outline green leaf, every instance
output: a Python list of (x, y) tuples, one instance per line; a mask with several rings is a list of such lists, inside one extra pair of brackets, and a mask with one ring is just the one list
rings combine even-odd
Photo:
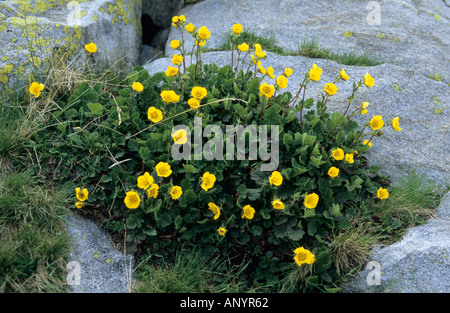
[(175, 225), (175, 229), (178, 230), (182, 224), (183, 222), (183, 220), (181, 216), (179, 214), (175, 219), (174, 223)]
[(99, 103), (88, 103), (87, 105), (90, 110), (92, 114), (97, 115), (102, 115), (103, 113), (104, 107)]
[(301, 240), (303, 236), (305, 233), (303, 229), (296, 228), (298, 229), (292, 229), (287, 232), (287, 236), (292, 240), (297, 241)]
[(262, 227), (261, 227), (257, 225), (256, 225), (251, 228), (252, 235), (253, 234), (255, 236), (261, 236), (263, 232), (263, 231)]
[(349, 133), (349, 132), (357, 130), (359, 126), (357, 122), (352, 120), (348, 120), (343, 129), (345, 132)]
[(131, 214), (126, 220), (126, 224), (128, 229), (134, 229), (139, 228), (141, 227), (143, 222), (144, 222), (143, 218), (138, 217), (138, 215), (136, 214)]

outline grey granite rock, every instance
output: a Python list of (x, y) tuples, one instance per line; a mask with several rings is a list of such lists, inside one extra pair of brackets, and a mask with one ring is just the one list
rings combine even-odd
[[(368, 266), (355, 277), (342, 285), (344, 292), (388, 292), (411, 293), (450, 293), (450, 217), (449, 213), (450, 205), (450, 192), (442, 200), (440, 205), (436, 210), (437, 216), (429, 220), (426, 224), (413, 228), (407, 232), (402, 240), (392, 245), (384, 247), (378, 246), (372, 251), (368, 259)], [(379, 275), (379, 280), (375, 280), (373, 275)], [(372, 264), (378, 265), (372, 268)], [(379, 270), (379, 274), (373, 272)]]
[[(106, 233), (98, 227), (90, 220), (78, 215), (68, 216), (66, 227), (71, 239), (71, 251), (68, 262), (69, 272), (71, 285), (70, 292), (75, 293), (125, 293), (130, 292), (133, 281), (132, 272), (134, 268), (134, 258), (115, 249), (111, 241)], [(79, 285), (76, 283), (75, 274), (75, 267), (70, 266), (76, 264), (80, 270)]]
[[(292, 67), (294, 74), (290, 77), (286, 91), (295, 94), (304, 75), (314, 63), (323, 69), (322, 79), (315, 83), (310, 83), (306, 92), (306, 98), (312, 97), (317, 100), (321, 97), (325, 83), (334, 81), (343, 67), (352, 79), (337, 84), (338, 92), (328, 100), (328, 105), (331, 112), (344, 112), (348, 102), (347, 98), (352, 94), (352, 83), (359, 81), (368, 71), (375, 80), (375, 86), (369, 89), (364, 86), (357, 94), (350, 109), (354, 109), (363, 102), (368, 101), (370, 105), (368, 114), (360, 115), (355, 118), (361, 125), (376, 115), (382, 115), (386, 125), (390, 123), (392, 118), (399, 116), (401, 132), (396, 132), (389, 126), (385, 126), (385, 136), (371, 140), (373, 145), (368, 154), (368, 158), (371, 163), (382, 165), (382, 171), (396, 179), (414, 168), (425, 173), (431, 179), (446, 185), (450, 180), (448, 164), (450, 155), (449, 140), (449, 112), (450, 88), (447, 84), (429, 79), (420, 75), (413, 70), (393, 65), (387, 64), (371, 67), (343, 66), (333, 61), (295, 56), (281, 56), (271, 53), (267, 53), (268, 57), (261, 62), (264, 67), (272, 66), (276, 77), (282, 73), (285, 67)], [(231, 63), (231, 52), (210, 52), (202, 55), (202, 61), (206, 63), (215, 62), (219, 67)], [(150, 74), (165, 70), (171, 63), (171, 58), (162, 58), (145, 65)], [(186, 57), (187, 66), (190, 64), (190, 57)]]
[[(450, 44), (450, 8), (444, 1), (426, 0), (419, 1), (407, 0), (372, 1), (358, 0), (322, 0), (308, 1), (286, 0), (242, 0), (238, 1), (218, 0), (209, 0), (187, 6), (179, 13), (185, 15), (187, 22), (199, 27), (206, 26), (211, 32), (211, 37), (206, 44), (210, 48), (219, 48), (235, 22), (242, 24), (244, 29), (266, 37), (273, 34), (277, 45), (288, 50), (296, 51), (305, 38), (317, 40), (322, 47), (336, 52), (345, 53), (353, 52), (358, 54), (367, 53), (391, 63), (411, 69), (425, 76), (431, 75), (450, 83), (450, 58), (448, 53)], [(172, 26), (166, 51), (171, 40), (180, 38), (179, 32)], [(373, 22), (379, 15), (379, 25)]]

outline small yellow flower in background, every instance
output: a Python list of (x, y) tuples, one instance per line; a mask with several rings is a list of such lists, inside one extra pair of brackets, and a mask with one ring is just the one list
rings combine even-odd
[(214, 219), (218, 219), (220, 215), (220, 210), (216, 204), (212, 203), (208, 203), (208, 209), (212, 211), (214, 215)]
[(232, 32), (237, 35), (239, 35), (243, 30), (243, 28), (241, 24), (234, 24), (232, 28)]
[(187, 32), (191, 33), (195, 30), (195, 26), (191, 23), (190, 23), (186, 25), (185, 28)]
[(130, 209), (135, 209), (139, 207), (140, 201), (140, 196), (133, 190), (126, 193), (126, 196), (124, 200), (125, 205)]
[(206, 41), (205, 40), (201, 40), (198, 44), (198, 42), (199, 41), (195, 40), (195, 45), (200, 45), (198, 46), (203, 47), (205, 45)]
[(180, 44), (180, 41), (178, 40), (173, 40), (170, 42), (170, 46), (172, 49), (176, 49), (179, 48)]
[(227, 231), (228, 230), (223, 227), (221, 227), (217, 230), (220, 236), (225, 236), (225, 235)]
[(154, 198), (156, 199), (158, 195), (159, 187), (157, 184), (152, 184), (148, 190), (147, 189), (147, 194), (149, 198)]
[(245, 52), (249, 50), (249, 45), (247, 43), (243, 43), (240, 45), (238, 45), (238, 49), (242, 52)]
[(279, 75), (281, 76), (278, 76), (276, 82), (278, 87), (282, 88), (284, 88), (282, 89), (287, 88), (288, 79), (283, 75)]
[(293, 73), (293, 70), (290, 68), (285, 68), (284, 70), (284, 74), (286, 77), (290, 77)]
[(338, 168), (334, 167), (330, 167), (330, 169), (328, 171), (328, 175), (333, 178), (338, 176), (339, 175), (339, 171), (340, 171)]
[(312, 81), (316, 82), (320, 80), (321, 79), (322, 69), (320, 68), (315, 64), (313, 64), (313, 65), (309, 72), (309, 76)]
[(247, 206), (244, 206), (243, 211), (242, 219), (246, 218), (250, 220), (253, 219), (255, 211), (255, 209), (249, 205), (245, 205)]
[(180, 198), (183, 192), (182, 193), (182, 188), (179, 186), (173, 186), (170, 192), (170, 194), (172, 198), (172, 199), (176, 200)]
[(200, 37), (200, 38), (204, 40), (209, 39), (211, 34), (209, 30), (208, 30), (206, 26), (203, 26), (198, 29), (198, 34)]
[(89, 193), (87, 189), (85, 187), (82, 191), (81, 188), (77, 187), (76, 190), (76, 196), (79, 201), (83, 202), (89, 199), (88, 198)]
[(393, 129), (397, 131), (401, 131), (401, 128), (399, 126), (399, 117), (395, 117), (392, 121), (392, 125)]
[(269, 181), (271, 185), (280, 186), (282, 184), (283, 178), (283, 177), (279, 171), (274, 171), (269, 178)]
[(160, 95), (163, 101), (167, 103), (176, 102), (177, 102), (180, 100), (180, 96), (176, 94), (173, 90), (163, 90)]
[(186, 143), (187, 141), (187, 134), (186, 130), (182, 129), (181, 129), (177, 131), (173, 134), (174, 145), (175, 144), (179, 144), (181, 145)]
[(385, 199), (387, 199), (389, 197), (389, 193), (388, 190), (380, 187), (377, 191), (377, 197), (382, 200)]
[(193, 87), (191, 91), (191, 95), (195, 98), (199, 100), (203, 99), (207, 94), (207, 89), (203, 87), (195, 86), (197, 87)]
[(369, 123), (370, 125), (373, 130), (377, 130), (381, 129), (384, 125), (384, 122), (381, 115), (377, 115), (372, 118)]
[(276, 200), (272, 201), (272, 205), (274, 209), (283, 210), (285, 207), (284, 203), (280, 200), (278, 199), (274, 199)]
[(361, 114), (363, 114), (363, 115), (368, 113), (367, 107), (369, 106), (369, 102), (363, 102), (361, 106)]
[(98, 52), (97, 51), (97, 47), (95, 43), (90, 43), (85, 45), (85, 50), (90, 53), (90, 54)]
[(36, 99), (37, 98), (40, 96), (41, 92), (45, 87), (45, 85), (40, 83), (34, 82), (30, 85), (29, 90), (30, 94), (34, 95)]
[(331, 96), (336, 94), (337, 90), (337, 86), (336, 88), (335, 84), (331, 83), (327, 83), (324, 88), (324, 90), (327, 94)]
[(84, 202), (76, 202), (75, 204), (76, 208), (80, 209), (84, 207), (85, 203), (84, 205)]
[(266, 52), (262, 50), (262, 48), (260, 44), (257, 43), (253, 46), (255, 47), (255, 51), (254, 51), (256, 56), (259, 58), (264, 58), (266, 56)]
[(344, 158), (344, 152), (341, 148), (337, 148), (337, 149), (332, 150), (332, 156), (334, 159), (340, 161), (338, 160), (343, 160)]
[(346, 74), (346, 73), (343, 67), (342, 70), (340, 72), (340, 76), (343, 80), (347, 80), (351, 78)]
[(369, 146), (369, 150), (370, 148), (372, 145), (372, 144), (369, 140), (364, 140), (363, 143), (364, 145), (368, 145)]
[(268, 98), (272, 97), (275, 91), (275, 87), (272, 85), (268, 85), (267, 83), (263, 83), (260, 87), (260, 95), (263, 95)]
[(172, 25), (176, 27), (182, 23), (182, 22), (186, 22), (186, 20), (184, 16), (185, 15), (181, 15), (179, 16), (174, 16), (172, 19)]
[(261, 74), (265, 75), (267, 71), (261, 64), (261, 61), (258, 61), (257, 65), (258, 69)]
[(137, 178), (137, 183), (138, 187), (145, 190), (146, 189), (152, 185), (154, 181), (153, 177), (147, 172), (145, 172), (144, 175), (142, 175)]
[(274, 79), (275, 77), (275, 75), (273, 73), (274, 69), (270, 66), (267, 68), (267, 74), (270, 78)]
[(309, 250), (302, 248), (304, 247), (300, 247), (294, 250), (295, 255), (294, 258), (294, 259), (297, 264), (297, 265), (301, 266), (303, 264), (313, 264), (315, 261), (315, 256)]
[(171, 168), (169, 164), (165, 162), (160, 162), (155, 166), (156, 172), (157, 170), (157, 175), (161, 177), (167, 177), (171, 175), (172, 173), (172, 172)]
[(175, 65), (179, 65), (183, 60), (183, 56), (175, 54), (176, 55), (173, 55), (172, 59), (172, 63)]
[(163, 119), (163, 116), (162, 111), (152, 106), (148, 110), (148, 119), (155, 123), (157, 123)]
[(184, 15), (180, 15), (179, 18), (180, 21), (185, 22), (186, 22), (186, 19)]
[(304, 203), (305, 207), (309, 209), (314, 209), (317, 205), (319, 200), (319, 196), (315, 193), (311, 193), (313, 194), (308, 194), (305, 198)]
[(198, 99), (194, 98), (190, 98), (188, 101), (188, 105), (192, 108), (198, 108), (200, 105), (200, 101)]
[(369, 73), (366, 73), (364, 76), (364, 83), (367, 87), (371, 87), (374, 86), (374, 78), (371, 77)]
[(216, 179), (215, 175), (208, 172), (205, 172), (202, 177), (202, 181), (201, 186), (205, 191), (207, 191), (213, 187), (216, 180)]
[(133, 82), (132, 87), (133, 90), (137, 92), (142, 92), (144, 88), (142, 84), (139, 82)]
[(168, 77), (172, 77), (176, 75), (177, 75), (178, 71), (178, 68), (176, 67), (169, 66), (165, 72), (165, 75)]
[(345, 158), (346, 162), (350, 163), (350, 164), (354, 163), (353, 154), (345, 154)]

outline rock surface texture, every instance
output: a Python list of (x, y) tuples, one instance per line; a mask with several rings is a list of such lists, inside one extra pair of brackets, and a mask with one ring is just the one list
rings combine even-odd
[(93, 41), (97, 46), (97, 52), (91, 56), (99, 66), (111, 66), (117, 62), (125, 69), (131, 69), (131, 65), (138, 64), (141, 44), (141, 27), (140, 23), (141, 9), (137, 1), (133, 0), (81, 0), (77, 1), (61, 0), (33, 0), (29, 1), (15, 0), (9, 1), (0, 1), (0, 93), (3, 89), (12, 88), (19, 88), (30, 73), (44, 72), (53, 58), (60, 58), (73, 59), (75, 55), (81, 63), (85, 62), (87, 54), (84, 50), (84, 45)]
[(134, 269), (134, 259), (130, 256), (123, 253), (115, 249), (106, 233), (95, 225), (92, 221), (78, 215), (74, 215), (67, 218), (67, 230), (72, 239), (71, 246), (71, 252), (68, 262), (68, 266), (74, 264), (79, 265), (80, 275), (78, 283), (74, 278), (75, 267), (69, 268), (69, 275), (73, 282), (70, 288), (70, 292), (75, 293), (125, 293), (130, 292), (133, 281), (132, 278), (132, 269)]

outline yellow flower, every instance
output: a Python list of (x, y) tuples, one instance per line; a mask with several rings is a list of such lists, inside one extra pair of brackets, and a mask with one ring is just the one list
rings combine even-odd
[(249, 205), (245, 205), (247, 206), (244, 206), (243, 211), (242, 219), (246, 218), (250, 220), (253, 219), (255, 211), (255, 209)]
[(313, 65), (309, 72), (309, 76), (312, 81), (316, 82), (320, 80), (321, 79), (322, 69), (320, 68), (315, 64), (313, 64)]
[(145, 190), (146, 189), (152, 185), (154, 181), (153, 177), (147, 172), (145, 172), (144, 175), (142, 175), (137, 178), (137, 183), (138, 187)]
[(273, 73), (274, 69), (270, 66), (267, 68), (267, 74), (270, 78), (274, 79), (275, 77), (275, 75)]
[(140, 201), (140, 197), (134, 190), (127, 192), (124, 201), (125, 205), (130, 209), (136, 209), (138, 206), (139, 208)]
[(87, 44), (85, 46), (85, 50), (91, 54), (94, 53), (96, 53), (97, 49), (97, 48), (96, 44), (92, 43)]
[(300, 247), (294, 250), (295, 255), (294, 259), (296, 263), (300, 266), (303, 264), (313, 264), (315, 261), (315, 256), (309, 250), (302, 248), (304, 247)]
[(324, 90), (327, 94), (331, 96), (336, 94), (337, 90), (337, 87), (332, 83), (327, 83), (324, 88)]
[(207, 191), (213, 187), (216, 180), (216, 178), (214, 174), (210, 174), (209, 172), (205, 172), (202, 177), (202, 181), (201, 186), (205, 191)]
[(191, 33), (195, 30), (195, 26), (191, 23), (190, 23), (185, 26), (186, 32), (187, 30), (190, 34)]
[(274, 171), (269, 178), (269, 181), (271, 185), (280, 186), (282, 184), (283, 178), (283, 177), (279, 171)]
[(207, 94), (207, 92), (206, 88), (197, 86), (198, 87), (193, 87), (191, 91), (191, 95), (195, 98), (199, 100), (203, 99)]
[(132, 89), (136, 91), (137, 92), (142, 92), (144, 88), (142, 84), (139, 82), (133, 82), (132, 87)]
[(317, 206), (319, 200), (319, 196), (315, 193), (311, 193), (313, 194), (309, 194), (305, 197), (304, 204), (306, 208), (313, 209)]
[(367, 87), (371, 87), (374, 86), (374, 78), (371, 77), (369, 73), (366, 73), (364, 76), (364, 83)]
[(255, 47), (255, 51), (254, 51), (256, 56), (259, 58), (264, 58), (266, 54), (266, 52), (262, 50), (262, 49), (261, 45), (256, 43), (254, 46)]
[(225, 236), (225, 235), (227, 231), (228, 230), (223, 227), (221, 227), (217, 230), (220, 236)]
[(186, 19), (184, 15), (181, 15), (178, 17), (180, 21), (185, 22), (186, 22)]
[(274, 199), (276, 200), (272, 201), (272, 205), (274, 209), (276, 209), (283, 210), (285, 207), (284, 203), (280, 200), (278, 199)]
[(182, 23), (182, 22), (186, 22), (186, 20), (184, 16), (185, 15), (181, 15), (179, 16), (174, 16), (172, 19), (172, 25), (176, 27)]
[(76, 196), (79, 201), (83, 202), (89, 199), (88, 198), (89, 193), (87, 189), (85, 187), (82, 191), (81, 188), (77, 187), (76, 190)]
[(178, 72), (178, 68), (176, 67), (169, 66), (165, 72), (165, 74), (167, 77), (171, 77), (175, 76)]
[(153, 183), (147, 191), (147, 194), (149, 198), (153, 198), (152, 197), (156, 199), (158, 195), (159, 187), (158, 185)]
[(174, 145), (175, 144), (179, 144), (181, 145), (186, 143), (187, 141), (187, 134), (186, 130), (182, 129), (178, 130), (173, 134)]
[(378, 116), (374, 116), (369, 123), (371, 127), (373, 130), (377, 130), (381, 129), (384, 125), (384, 122), (381, 115), (376, 115)]
[(293, 71), (291, 68), (285, 68), (284, 70), (284, 74), (286, 77), (290, 77), (292, 75)]
[(238, 49), (242, 52), (245, 52), (249, 50), (249, 45), (247, 43), (243, 43), (240, 45), (238, 45)]
[(80, 209), (84, 207), (85, 203), (84, 205), (84, 202), (76, 202), (75, 204), (76, 208)]
[(276, 82), (278, 87), (283, 88), (283, 89), (287, 87), (288, 80), (284, 75), (280, 75), (279, 77), (278, 75)]
[(401, 128), (399, 126), (399, 117), (397, 117), (392, 120), (392, 125), (393, 129), (397, 131), (401, 131)]
[(178, 40), (173, 40), (170, 42), (170, 46), (172, 49), (176, 49), (179, 48), (180, 44), (180, 41)]
[(192, 108), (198, 108), (200, 105), (200, 101), (198, 99), (194, 98), (190, 98), (188, 101), (189, 106)]
[(260, 87), (260, 95), (264, 95), (265, 97), (269, 98), (273, 95), (275, 91), (275, 87), (272, 85), (268, 85), (267, 83), (263, 83)]
[(257, 65), (260, 72), (260, 73), (264, 75), (264, 73), (265, 75), (267, 71), (266, 70), (261, 64), (261, 61), (258, 61)]
[(233, 33), (237, 35), (238, 35), (242, 32), (243, 28), (241, 24), (234, 24), (232, 28)]
[(338, 160), (343, 160), (344, 158), (344, 153), (342, 149), (341, 148), (337, 148), (337, 149), (332, 150), (332, 156), (334, 159), (340, 161)]
[(328, 175), (333, 178), (338, 176), (339, 174), (339, 169), (335, 167), (330, 167), (330, 169), (328, 171)]
[(40, 96), (41, 92), (45, 87), (45, 85), (40, 83), (34, 82), (30, 85), (29, 90), (30, 94), (34, 95), (36, 99), (37, 98)]
[(369, 105), (369, 102), (363, 102), (361, 106), (361, 114), (363, 114), (363, 115), (368, 113), (368, 110), (366, 109)]
[(372, 143), (368, 140), (364, 140), (363, 143), (364, 145), (368, 145), (369, 147), (369, 149), (372, 145)]
[(220, 215), (220, 210), (216, 204), (212, 203), (208, 203), (208, 209), (212, 211), (214, 215), (214, 219), (218, 219)]
[(172, 172), (171, 168), (169, 164), (164, 162), (159, 162), (156, 166), (155, 168), (157, 172), (157, 175), (161, 177), (167, 177), (171, 175), (172, 173)]
[(163, 90), (160, 95), (163, 101), (167, 103), (173, 102), (177, 102), (180, 100), (180, 96), (176, 94), (173, 90)]
[(340, 72), (340, 76), (343, 80), (347, 80), (351, 78), (346, 74), (346, 73), (343, 67), (342, 70)]
[(183, 56), (175, 54), (176, 55), (173, 55), (172, 59), (172, 63), (175, 65), (179, 65), (183, 60)]
[(205, 40), (201, 40), (198, 44), (198, 42), (199, 41), (195, 40), (195, 45), (200, 45), (198, 46), (203, 47), (205, 45), (206, 41)]
[(345, 154), (345, 158), (346, 162), (350, 163), (350, 164), (354, 163), (353, 154)]
[(389, 197), (389, 193), (388, 190), (381, 187), (377, 190), (377, 196), (378, 198), (384, 200), (382, 199), (387, 199)]
[(205, 40), (210, 38), (211, 33), (210, 32), (207, 28), (206, 26), (201, 26), (203, 27), (200, 27), (198, 31), (198, 35), (199, 35), (201, 39)]
[(148, 109), (148, 119), (155, 123), (157, 123), (163, 119), (163, 115), (161, 110), (157, 109), (153, 106)]
[(179, 186), (173, 186), (170, 192), (171, 197), (175, 200), (180, 198), (183, 192), (182, 193), (182, 188)]

